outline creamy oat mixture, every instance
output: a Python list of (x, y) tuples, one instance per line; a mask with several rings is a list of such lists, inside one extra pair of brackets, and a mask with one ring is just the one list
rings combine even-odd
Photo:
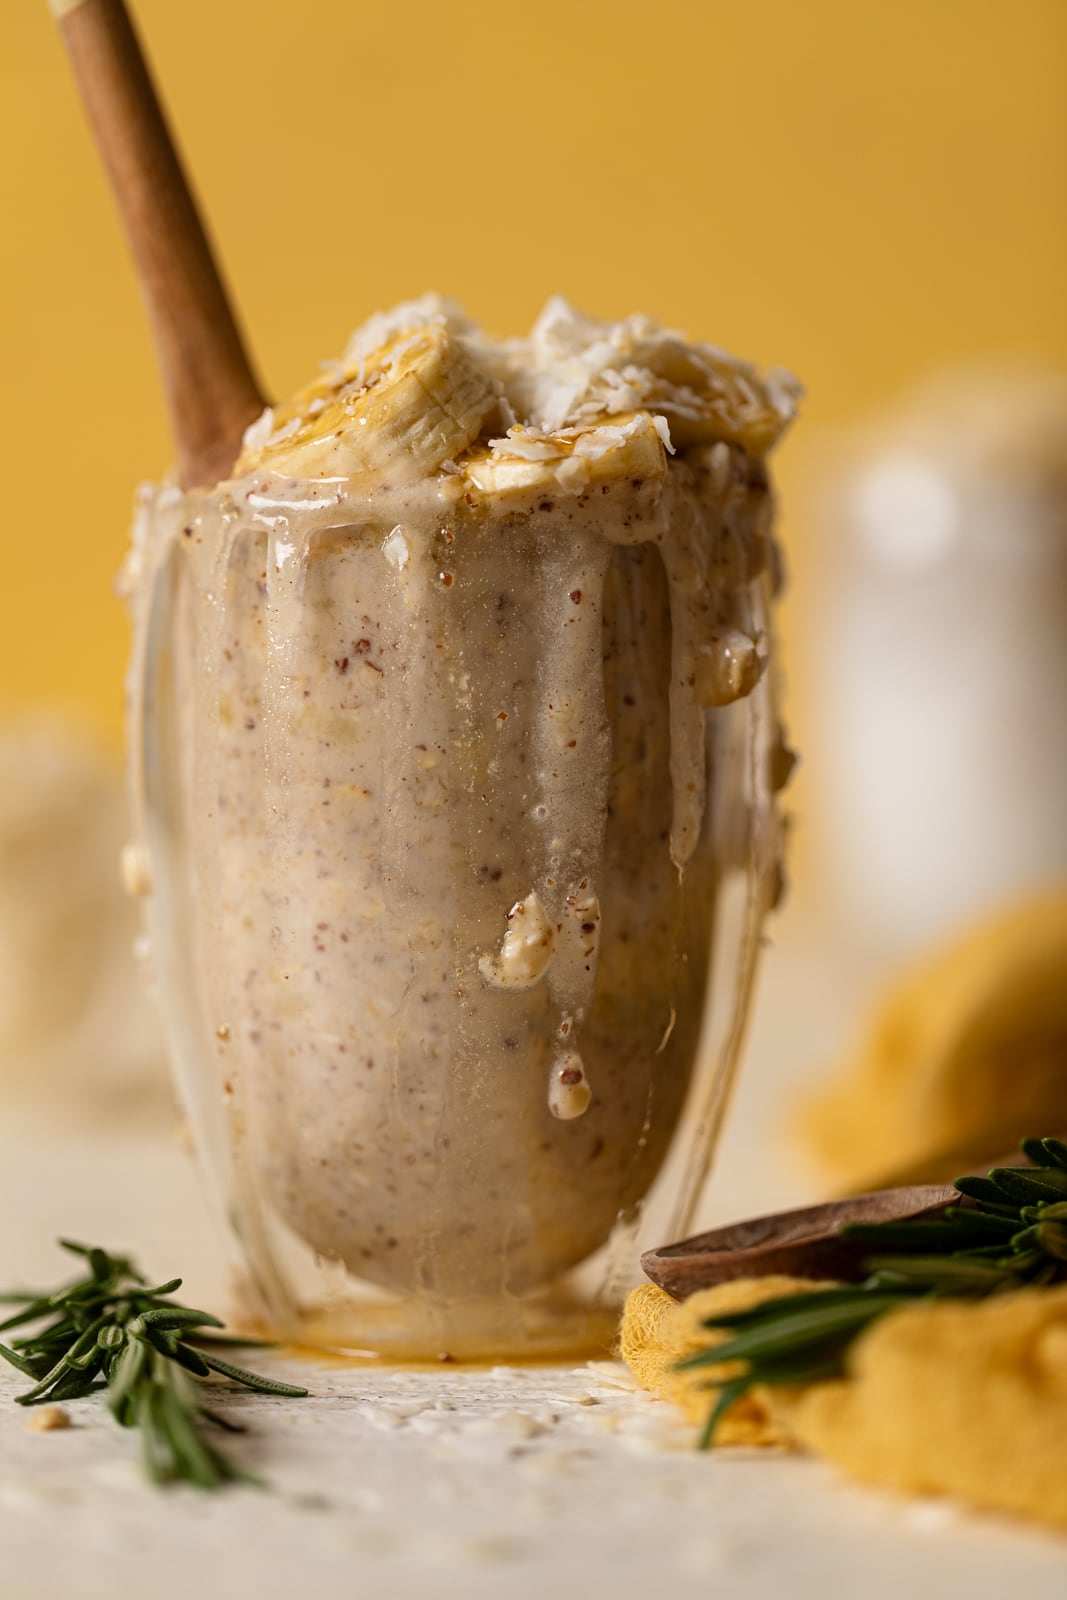
[[(552, 301), (528, 339), (493, 344), (452, 308), (430, 298), (373, 320), (312, 386), (250, 428), (232, 479), (208, 493), (145, 492), (129, 572), (146, 684), (146, 865), (158, 962), (186, 986), (170, 1024), (208, 1144), (233, 1165), (231, 1213), (252, 1257), (262, 1230), (278, 1227), (365, 1280), (442, 1302), (537, 1290), (591, 1254), (641, 1201), (661, 1164), (689, 1089), (701, 1022), (717, 888), (725, 870), (723, 808), (736, 810), (730, 854), (752, 848), (751, 794), (782, 765), (768, 724), (766, 601), (775, 571), (766, 455), (793, 413), (796, 386), (638, 319), (597, 324)], [(733, 704), (748, 697), (771, 734), (743, 745)]]

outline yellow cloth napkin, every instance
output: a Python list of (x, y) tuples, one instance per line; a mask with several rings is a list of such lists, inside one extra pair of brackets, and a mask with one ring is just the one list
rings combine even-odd
[(1067, 892), (1058, 892), (1016, 907), (980, 925), (922, 961), (889, 990), (866, 1033), (836, 1080), (816, 1093), (800, 1113), (801, 1136), (837, 1182), (852, 1189), (878, 1186), (900, 1174), (950, 1177), (975, 1161), (1007, 1154), (1024, 1134), (1067, 1131)]
[[(775, 1444), (815, 1452), (855, 1478), (903, 1490), (957, 1494), (981, 1506), (1017, 1513), (1067, 1528), (1067, 1474), (1062, 1469), (1067, 1436), (1067, 1286), (997, 1296), (981, 1302), (944, 1301), (919, 1304), (883, 1317), (851, 1346), (844, 1379), (791, 1389), (759, 1387), (729, 1410), (715, 1442), (724, 1444)], [(717, 1337), (700, 1326), (704, 1318), (744, 1308), (778, 1295), (826, 1287), (789, 1278), (773, 1277), (725, 1283), (678, 1303), (652, 1284), (633, 1290), (625, 1307), (620, 1338), (621, 1353), (644, 1388), (680, 1405), (693, 1422), (703, 1422), (715, 1397), (708, 1378), (722, 1380), (737, 1369), (726, 1366), (681, 1374), (675, 1363)]]
[[(701, 1326), (708, 1317), (741, 1311), (780, 1295), (811, 1292), (811, 1282), (783, 1276), (768, 1277), (738, 1280), (696, 1293), (681, 1304), (650, 1282), (633, 1289), (626, 1302), (620, 1332), (620, 1353), (644, 1388), (679, 1405), (691, 1422), (703, 1424), (710, 1410), (717, 1385), (740, 1370), (737, 1363), (681, 1372), (674, 1370), (678, 1362), (724, 1337)], [(718, 1444), (776, 1445), (788, 1442), (772, 1418), (761, 1391), (754, 1391), (734, 1404), (723, 1418), (715, 1439)]]

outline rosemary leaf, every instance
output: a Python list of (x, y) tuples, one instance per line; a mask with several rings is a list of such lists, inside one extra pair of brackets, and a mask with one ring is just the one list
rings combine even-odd
[(80, 1399), (89, 1395), (96, 1386), (96, 1380), (104, 1364), (104, 1356), (102, 1352), (97, 1352), (93, 1360), (83, 1368), (72, 1370), (57, 1382), (47, 1396), (43, 1396), (40, 1403), (47, 1399), (48, 1403)]
[(196, 1378), (210, 1378), (212, 1370), (201, 1354), (183, 1341), (166, 1352), (180, 1366), (185, 1366), (187, 1373), (193, 1373)]
[(888, 1248), (900, 1247), (908, 1249), (924, 1246), (935, 1249), (965, 1248), (983, 1241), (1003, 1238), (1002, 1224), (1006, 1219), (991, 1218), (977, 1211), (965, 1213), (966, 1221), (946, 1217), (945, 1221), (905, 1220), (896, 1223), (846, 1224), (839, 1229), (840, 1236), (854, 1241), (877, 1243)]
[(1053, 1165), (1067, 1172), (1067, 1142), (1056, 1138), (1049, 1137), (1041, 1140), (1040, 1142), (1048, 1159), (1045, 1165)]
[(61, 1379), (68, 1370), (65, 1355), (28, 1391), (16, 1397), (16, 1403), (25, 1406), (37, 1403), (46, 1396), (51, 1387)]
[(205, 1326), (221, 1328), (225, 1325), (212, 1314), (198, 1310), (175, 1307), (167, 1309), (154, 1307), (140, 1313), (140, 1320), (146, 1327), (150, 1326), (160, 1330), (190, 1329)]
[(1067, 1172), (1056, 1168), (1035, 1169), (1029, 1168), (995, 1168), (990, 1171), (990, 1178), (1001, 1192), (1009, 1199), (1020, 1204), (1033, 1204), (1048, 1200), (1067, 1198)]
[(152, 1381), (141, 1386), (134, 1402), (134, 1421), (140, 1431), (143, 1463), (150, 1480), (161, 1486), (176, 1476), (176, 1456), (161, 1411), (161, 1395), (157, 1385)]
[(895, 1282), (954, 1289), (962, 1293), (972, 1290), (987, 1291), (1003, 1281), (1004, 1268), (983, 1259), (974, 1259), (973, 1255), (923, 1256), (901, 1255), (869, 1257), (866, 1264), (870, 1272), (884, 1278), (890, 1275)]
[(178, 1468), (182, 1476), (201, 1487), (214, 1489), (224, 1480), (225, 1475), (218, 1456), (201, 1439), (191, 1419), (199, 1410), (198, 1402), (192, 1393), (176, 1381), (182, 1374), (164, 1365), (160, 1372), (160, 1388), (159, 1413), (165, 1425)]
[(709, 1449), (715, 1433), (723, 1417), (736, 1400), (742, 1397), (750, 1386), (749, 1381), (743, 1378), (725, 1383), (720, 1389), (699, 1442), (699, 1448), (703, 1450)]
[(49, 1313), (54, 1308), (48, 1300), (41, 1300), (34, 1303), (23, 1311), (14, 1314), (0, 1323), (0, 1332), (5, 1332), (30, 1323)]
[(794, 1296), (790, 1311), (780, 1311), (742, 1330), (726, 1341), (681, 1362), (682, 1368), (736, 1360), (746, 1360), (755, 1363), (777, 1354), (795, 1350), (811, 1342), (825, 1343), (828, 1339), (857, 1332), (885, 1311), (900, 1304), (900, 1295), (878, 1295), (863, 1289), (857, 1291), (843, 1304), (838, 1298), (828, 1304), (819, 1292)]
[(183, 1279), (177, 1277), (156, 1286), (139, 1290), (139, 1298), (152, 1299), (171, 1295), (182, 1285)]
[(0, 1343), (0, 1356), (25, 1375), (37, 1381), (41, 1375), (31, 1361), (16, 1351)]
[(976, 1176), (966, 1176), (955, 1180), (955, 1187), (960, 1194), (980, 1202), (986, 1202), (993, 1208), (994, 1212), (1009, 1216), (1013, 1215), (1013, 1208), (1007, 1205), (1003, 1191), (989, 1179)]
[(235, 1366), (212, 1354), (204, 1354), (204, 1361), (213, 1371), (257, 1392), (287, 1397), (299, 1398), (306, 1397), (308, 1392), (305, 1388), (268, 1379)]
[(158, 1485), (180, 1480), (211, 1490), (227, 1483), (260, 1484), (257, 1478), (221, 1454), (202, 1434), (206, 1426), (243, 1431), (202, 1404), (210, 1385), (219, 1375), (264, 1394), (298, 1397), (308, 1391), (240, 1369), (208, 1351), (229, 1345), (269, 1343), (224, 1333), (221, 1321), (209, 1312), (179, 1305), (169, 1298), (182, 1284), (178, 1277), (151, 1286), (127, 1257), (112, 1255), (97, 1246), (62, 1239), (61, 1246), (84, 1262), (85, 1276), (50, 1293), (32, 1292), (4, 1296), (4, 1302), (19, 1307), (0, 1326), (0, 1330), (33, 1329), (0, 1346), (0, 1356), (33, 1381), (31, 1389), (15, 1398), (22, 1405), (81, 1399), (107, 1388), (109, 1408), (119, 1425), (138, 1428), (145, 1471)]
[(1014, 1208), (1003, 1207), (1005, 1214), (999, 1214), (986, 1210), (980, 1210), (968, 1207), (949, 1206), (943, 1214), (948, 1219), (966, 1218), (977, 1228), (980, 1223), (982, 1232), (991, 1237), (1005, 1238), (1010, 1239), (1018, 1224), (1017, 1212)]
[(129, 1395), (139, 1387), (147, 1362), (147, 1351), (143, 1341), (131, 1338), (110, 1373), (110, 1400), (112, 1411), (117, 1410)]
[[(798, 1300), (796, 1293), (767, 1300), (741, 1311), (719, 1315), (706, 1319), (702, 1326), (718, 1328), (739, 1329), (755, 1323), (761, 1323), (780, 1313), (796, 1311)], [(852, 1304), (858, 1291), (857, 1285), (847, 1285), (842, 1287), (818, 1290), (821, 1305), (828, 1307), (836, 1303)]]

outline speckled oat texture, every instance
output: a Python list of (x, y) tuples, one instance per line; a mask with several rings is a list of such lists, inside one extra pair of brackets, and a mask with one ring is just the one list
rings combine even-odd
[(233, 479), (206, 493), (145, 492), (127, 577), (140, 637), (133, 680), (148, 712), (137, 790), (149, 924), (186, 1096), (263, 1289), (277, 1298), (281, 1236), (366, 1280), (443, 1305), (537, 1292), (593, 1253), (641, 1202), (664, 1158), (689, 1090), (702, 1018), (715, 899), (724, 874), (747, 863), (757, 900), (773, 897), (777, 849), (772, 792), (783, 765), (767, 672), (768, 614), (776, 568), (766, 456), (794, 411), (796, 386), (647, 322), (599, 325), (552, 301), (529, 339), (493, 344), (451, 307), (428, 299), (372, 321), (320, 380), (252, 427)]

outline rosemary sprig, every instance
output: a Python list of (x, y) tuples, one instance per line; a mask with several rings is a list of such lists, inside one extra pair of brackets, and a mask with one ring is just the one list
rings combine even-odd
[(707, 1448), (728, 1408), (754, 1385), (793, 1385), (841, 1376), (848, 1347), (874, 1320), (916, 1301), (950, 1297), (982, 1297), (1027, 1286), (1046, 1286), (1067, 1279), (1067, 1143), (1056, 1139), (1027, 1139), (1020, 1146), (1032, 1167), (993, 1168), (986, 1178), (968, 1177), (954, 1181), (962, 1200), (936, 1217), (843, 1226), (841, 1236), (871, 1243), (874, 1253), (864, 1262), (868, 1275), (862, 1283), (776, 1298), (741, 1312), (709, 1318), (702, 1326), (727, 1331), (730, 1337), (680, 1362), (679, 1370), (742, 1362), (745, 1368), (720, 1386), (700, 1444)]
[(0, 1322), (0, 1335), (42, 1323), (36, 1332), (21, 1334), (0, 1345), (0, 1356), (34, 1382), (16, 1401), (25, 1406), (75, 1400), (107, 1389), (111, 1412), (120, 1426), (140, 1428), (144, 1466), (153, 1483), (162, 1484), (183, 1480), (204, 1488), (216, 1488), (228, 1482), (260, 1483), (254, 1476), (225, 1457), (206, 1437), (204, 1423), (240, 1433), (242, 1427), (208, 1409), (209, 1383), (219, 1376), (257, 1392), (294, 1397), (307, 1396), (307, 1389), (270, 1380), (231, 1364), (215, 1353), (219, 1348), (267, 1343), (214, 1332), (224, 1325), (212, 1314), (175, 1303), (171, 1297), (183, 1282), (179, 1277), (151, 1286), (127, 1258), (68, 1240), (59, 1240), (61, 1247), (84, 1261), (86, 1275), (53, 1291), (24, 1291), (1, 1296), (2, 1302), (22, 1307)]

